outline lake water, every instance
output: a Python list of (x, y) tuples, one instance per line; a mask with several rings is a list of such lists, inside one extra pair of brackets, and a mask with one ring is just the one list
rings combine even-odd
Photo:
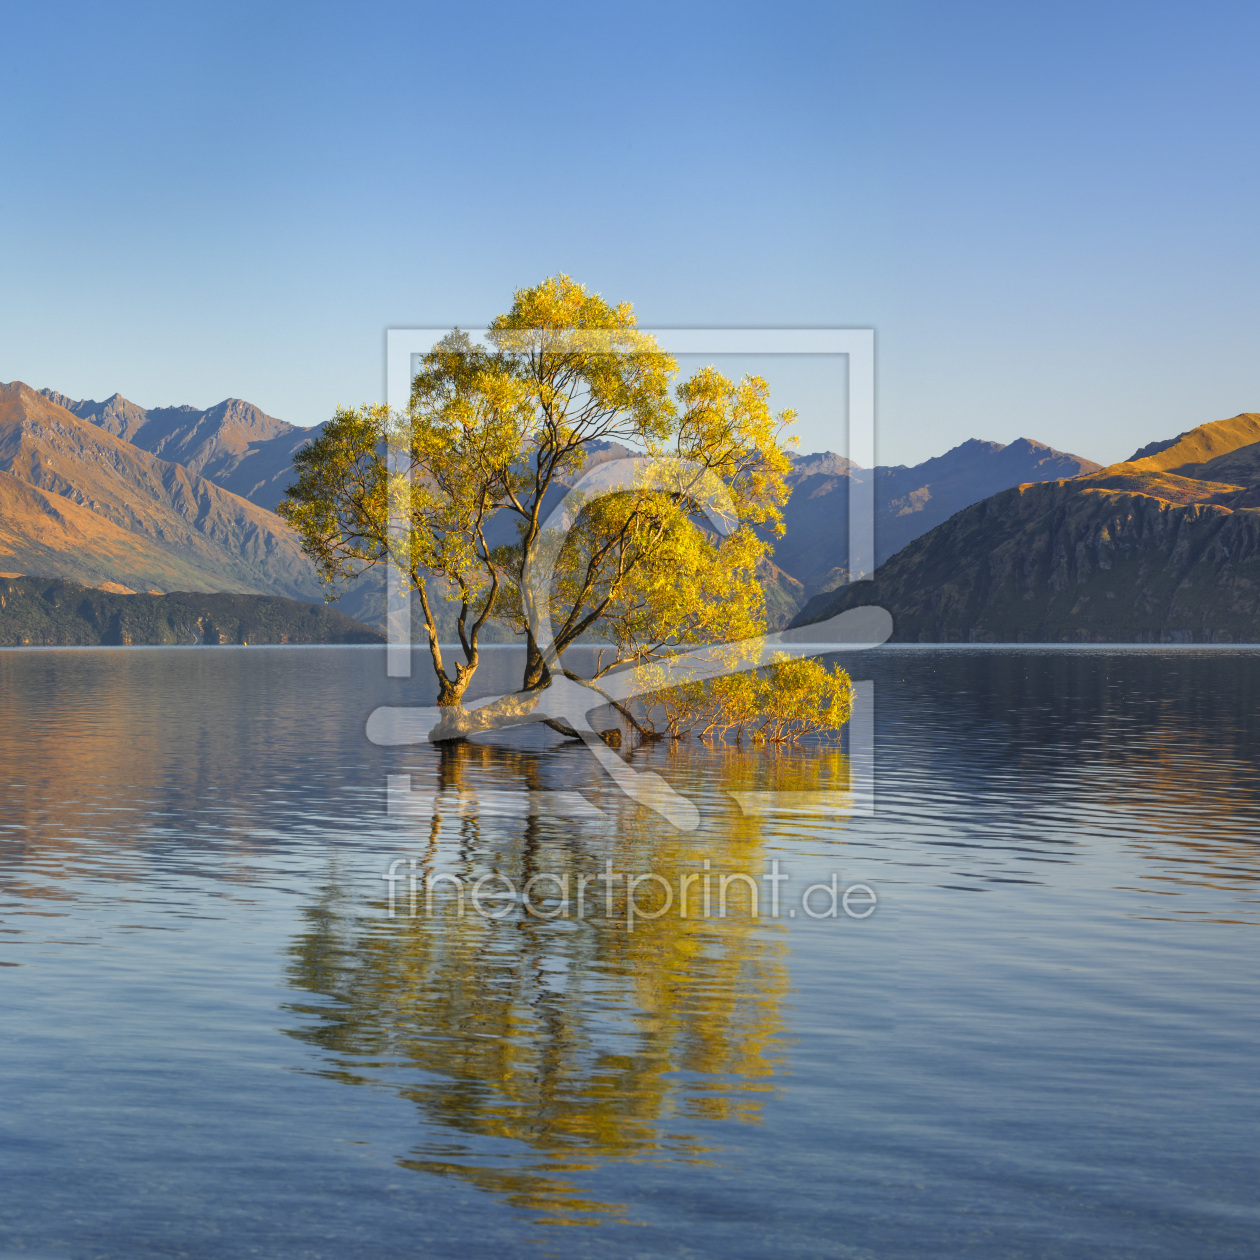
[[(428, 702), (425, 678), (389, 681), (377, 648), (0, 651), (0, 1254), (11, 1257), (682, 1256), (1253, 1257), (1260, 1253), (1260, 781), (1260, 652), (1240, 649), (882, 649), (850, 658), (854, 678), (874, 680), (874, 814), (838, 808), (859, 752), (656, 747), (633, 755), (701, 808), (701, 827), (687, 833), (620, 797), (589, 751), (535, 730), (456, 750), (374, 747), (363, 733), (373, 707)], [(484, 892), (535, 883), (537, 916), (506, 896), (462, 914), (455, 883), (492, 876)], [(629, 931), (624, 883), (593, 885), (578, 917), (575, 881), (656, 872), (672, 889), (641, 880)], [(503, 650), (478, 675), (484, 694), (512, 686), (515, 657)], [(727, 917), (698, 903), (704, 874), (727, 879)], [(387, 777), (407, 775), (411, 789), (408, 813), (387, 814)], [(803, 891), (836, 875), (839, 891), (865, 885), (833, 919), (828, 890)], [(766, 907), (773, 862), (784, 880), (777, 915)], [(683, 918), (675, 895), (690, 873), (691, 911)], [(761, 881), (757, 918), (740, 873)]]

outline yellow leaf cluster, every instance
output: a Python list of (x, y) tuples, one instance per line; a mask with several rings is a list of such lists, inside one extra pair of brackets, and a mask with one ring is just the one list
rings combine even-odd
[[(543, 686), (565, 648), (595, 638), (605, 644), (592, 678), (630, 662), (664, 660), (683, 647), (753, 638), (765, 631), (765, 603), (754, 570), (769, 549), (762, 538), (781, 529), (791, 412), (772, 412), (767, 382), (753, 375), (734, 383), (709, 366), (678, 382), (676, 361), (638, 328), (630, 304), (611, 304), (564, 274), (516, 292), (510, 310), (492, 321), (484, 347), (456, 329), (424, 356), (405, 414), (374, 406), (338, 410), (320, 437), (296, 457), (297, 480), (281, 509), (331, 587), (392, 560), (418, 595), (439, 687), (439, 704), (458, 704), (479, 663), (479, 635), (491, 615), (515, 624), (527, 647), (522, 690)], [(538, 619), (526, 615), (525, 575), (554, 502), (610, 442), (643, 457), (642, 482), (587, 501), (564, 542), (546, 598), (551, 642), (538, 642)], [(437, 599), (456, 602), (460, 655), (448, 665), (438, 633)], [(779, 739), (823, 721), (801, 710), (756, 727), (766, 739)], [(791, 662), (775, 667), (777, 714), (798, 686)], [(733, 713), (748, 697), (733, 680), (707, 692)], [(706, 504), (717, 485), (732, 517), (718, 536)], [(663, 465), (688, 471), (669, 480), (650, 474)]]

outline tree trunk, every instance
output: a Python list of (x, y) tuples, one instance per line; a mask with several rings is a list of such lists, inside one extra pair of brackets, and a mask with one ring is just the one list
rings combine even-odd
[(443, 670), (437, 671), (438, 687), (437, 707), (456, 707), (462, 704), (462, 697), (471, 681), (479, 662), (479, 653), (474, 649), (472, 658), (465, 663), (455, 663), (455, 675), (453, 679)]
[(453, 707), (461, 704), (463, 695), (468, 685), (467, 680), (460, 680), (453, 682), (442, 675), (439, 679), (439, 692), (437, 700), (437, 707)]
[(531, 631), (527, 632), (526, 653), (526, 660), (521, 690), (530, 691), (547, 685), (550, 681), (551, 675), (542, 652), (539, 648)]

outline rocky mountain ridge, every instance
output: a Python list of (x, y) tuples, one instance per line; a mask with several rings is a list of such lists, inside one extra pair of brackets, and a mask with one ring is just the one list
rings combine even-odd
[[(24, 571), (32, 566), (27, 556), (40, 539), (68, 541), (67, 529), (76, 533), (80, 542), (66, 559), (73, 568), (130, 586), (165, 588), (172, 579), (208, 590), (250, 592), (319, 599), (319, 583), (294, 534), (272, 513), (176, 463), (163, 460), (81, 418), (21, 383), (0, 385), (0, 472), (23, 486), (6, 485), (8, 507), (0, 527), (10, 540), (0, 559), (5, 568)], [(91, 517), (103, 523), (94, 538)]]
[(318, 433), (320, 427), (305, 429), (270, 416), (248, 402), (231, 397), (203, 411), (187, 405), (146, 409), (116, 393), (102, 402), (70, 399), (47, 388), (38, 392), (72, 414), (161, 459), (179, 464), (237, 495), (274, 512), (291, 480), (293, 456)]
[(1022, 437), (1009, 445), (974, 438), (915, 466), (881, 466), (868, 470), (830, 452), (794, 457), (789, 482), (792, 494), (784, 510), (786, 534), (775, 542), (775, 563), (801, 582), (809, 595), (832, 589), (847, 580), (849, 488), (855, 483), (872, 485), (875, 502), (875, 557), (877, 565), (964, 507), (998, 491), (1026, 482), (1072, 477), (1099, 469), (1099, 464)]
[(1076, 478), (1015, 486), (966, 508), (910, 544), (879, 568), (873, 578), (812, 599), (793, 622), (802, 626), (862, 604), (879, 604), (893, 613), (895, 642), (1255, 642), (1260, 640), (1260, 414), (1244, 413), (1144, 447), (1131, 459)]

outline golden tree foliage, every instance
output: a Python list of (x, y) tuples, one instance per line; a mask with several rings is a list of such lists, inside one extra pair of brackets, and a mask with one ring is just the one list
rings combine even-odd
[[(563, 275), (517, 293), (511, 310), (493, 323), (490, 337), (515, 378), (528, 391), (537, 426), (524, 464), (535, 471), (534, 494), (508, 504), (519, 518), (519, 541), (497, 557), (513, 580), (502, 609), (527, 640), (524, 688), (538, 687), (548, 676), (547, 657), (520, 597), (526, 561), (541, 540), (546, 494), (581, 473), (594, 443), (617, 442), (682, 472), (666, 492), (649, 469), (637, 487), (589, 502), (560, 555), (548, 611), (554, 627), (551, 646), (556, 655), (583, 636), (598, 635), (616, 649), (600, 659), (599, 672), (686, 644), (758, 634), (765, 619), (762, 598), (752, 570), (765, 548), (749, 527), (780, 524), (789, 461), (780, 441), (793, 413), (771, 414), (766, 383), (753, 377), (735, 386), (712, 368), (702, 369), (669, 394), (677, 363), (637, 328), (629, 304), (612, 307)], [(739, 530), (719, 544), (692, 519), (714, 479), (722, 485)]]
[(838, 666), (829, 667), (817, 659), (784, 656), (765, 669), (740, 672), (713, 679), (701, 679), (670, 686), (667, 668), (662, 673), (662, 686), (644, 697), (640, 722), (652, 734), (664, 734), (676, 740), (694, 734), (703, 739), (734, 739), (738, 742), (794, 744), (809, 736), (834, 736), (850, 720), (854, 692), (849, 674)]
[[(478, 639), (492, 614), (513, 624), (527, 645), (522, 691), (541, 689), (558, 666), (565, 649), (579, 641), (603, 641), (588, 682), (628, 664), (662, 661), (691, 646), (752, 639), (765, 632), (765, 602), (754, 569), (768, 551), (763, 535), (781, 530), (789, 462), (783, 439), (794, 413), (772, 413), (767, 382), (756, 376), (734, 383), (710, 366), (675, 384), (678, 364), (638, 327), (629, 304), (613, 305), (561, 274), (516, 292), (510, 311), (492, 321), (484, 348), (456, 329), (425, 356), (404, 416), (377, 406), (338, 411), (320, 438), (296, 457), (298, 479), (281, 508), (331, 587), (392, 559), (418, 594), (442, 705), (458, 706), (480, 660)], [(729, 681), (707, 687), (701, 729), (754, 731), (752, 716), (732, 726), (721, 714), (773, 699), (775, 716), (755, 725), (761, 738), (780, 739), (823, 727), (796, 689), (817, 687), (818, 678), (792, 661), (769, 671), (776, 683)], [(546, 536), (554, 507), (611, 442), (637, 454), (640, 474), (584, 499), (567, 521), (563, 546)], [(448, 664), (439, 641), (435, 599), (457, 600), (460, 659)], [(685, 690), (663, 705), (675, 711)], [(818, 694), (837, 698), (830, 682)]]

